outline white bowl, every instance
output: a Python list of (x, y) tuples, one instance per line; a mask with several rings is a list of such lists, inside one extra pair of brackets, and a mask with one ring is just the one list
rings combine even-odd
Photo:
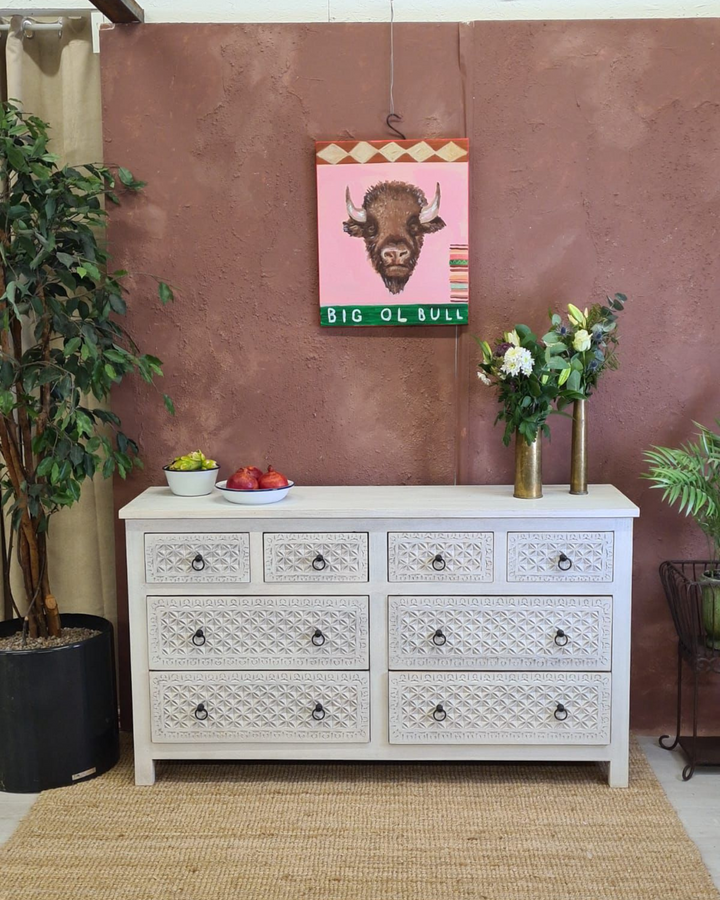
[(206, 495), (211, 493), (216, 481), (219, 465), (211, 469), (190, 471), (171, 470), (167, 465), (163, 469), (165, 473), (168, 485), (175, 495), (188, 497)]
[(224, 499), (232, 503), (244, 505), (262, 505), (277, 502), (285, 498), (290, 490), (294, 486), (294, 482), (290, 481), (288, 486), (280, 488), (247, 490), (235, 489), (226, 488), (226, 480), (219, 482), (215, 485), (216, 489), (220, 492)]

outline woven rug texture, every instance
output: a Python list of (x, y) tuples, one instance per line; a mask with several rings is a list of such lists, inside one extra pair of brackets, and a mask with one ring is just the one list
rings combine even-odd
[(73, 787), (43, 793), (0, 854), (0, 899), (7, 900), (322, 900), (657, 900), (658, 895), (680, 900), (717, 900), (720, 896), (639, 747), (632, 746), (630, 789), (610, 790), (595, 765), (353, 764), (158, 764), (158, 783), (152, 787), (133, 786), (131, 749), (126, 745), (121, 764), (105, 776)]

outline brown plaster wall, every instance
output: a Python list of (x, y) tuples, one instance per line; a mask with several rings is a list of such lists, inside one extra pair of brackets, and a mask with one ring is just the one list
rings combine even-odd
[[(690, 526), (665, 508), (639, 479), (644, 446), (684, 439), (693, 419), (709, 423), (720, 410), (717, 307), (720, 140), (720, 77), (715, 60), (720, 21), (700, 20), (542, 23), (402, 24), (396, 30), (396, 102), (408, 137), (469, 135), (472, 149), (472, 323), (458, 338), (452, 328), (319, 329), (318, 323), (313, 139), (383, 137), (388, 85), (387, 25), (151, 25), (115, 28), (102, 34), (105, 161), (126, 165), (149, 183), (145, 193), (112, 213), (111, 246), (119, 266), (165, 276), (178, 290), (174, 306), (160, 311), (148, 281), (134, 280), (129, 325), (143, 348), (165, 359), (166, 385), (179, 410), (176, 419), (166, 417), (159, 396), (142, 385), (124, 385), (113, 401), (129, 432), (139, 436), (147, 469), (115, 489), (117, 506), (162, 477), (159, 468), (174, 452), (202, 445), (229, 468), (246, 461), (269, 461), (302, 483), (509, 483), (513, 460), (493, 426), (495, 400), (475, 378), (472, 334), (493, 335), (514, 321), (542, 327), (548, 305), (585, 304), (618, 289), (632, 297), (622, 327), (622, 370), (608, 375), (591, 404), (591, 480), (614, 482), (643, 508), (636, 539), (632, 720), (637, 728), (655, 730), (670, 725), (674, 676), (674, 636), (655, 570), (663, 558), (704, 554), (704, 545)], [(567, 481), (569, 422), (557, 417), (545, 456), (545, 482)]]

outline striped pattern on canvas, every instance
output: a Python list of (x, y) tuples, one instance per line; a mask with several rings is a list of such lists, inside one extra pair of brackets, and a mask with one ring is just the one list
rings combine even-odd
[(469, 250), (468, 245), (450, 244), (450, 300), (456, 302), (463, 302), (467, 303), (469, 298)]

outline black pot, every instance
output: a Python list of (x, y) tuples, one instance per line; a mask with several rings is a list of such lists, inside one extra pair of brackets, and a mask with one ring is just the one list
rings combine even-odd
[[(31, 793), (76, 783), (102, 774), (114, 766), (119, 758), (119, 745), (113, 627), (106, 619), (90, 615), (67, 614), (62, 616), (63, 626), (99, 630), (99, 634), (85, 641), (54, 648), (20, 651), (0, 650), (0, 791)], [(22, 620), (17, 619), (0, 623), (0, 636), (8, 636), (22, 629)]]

